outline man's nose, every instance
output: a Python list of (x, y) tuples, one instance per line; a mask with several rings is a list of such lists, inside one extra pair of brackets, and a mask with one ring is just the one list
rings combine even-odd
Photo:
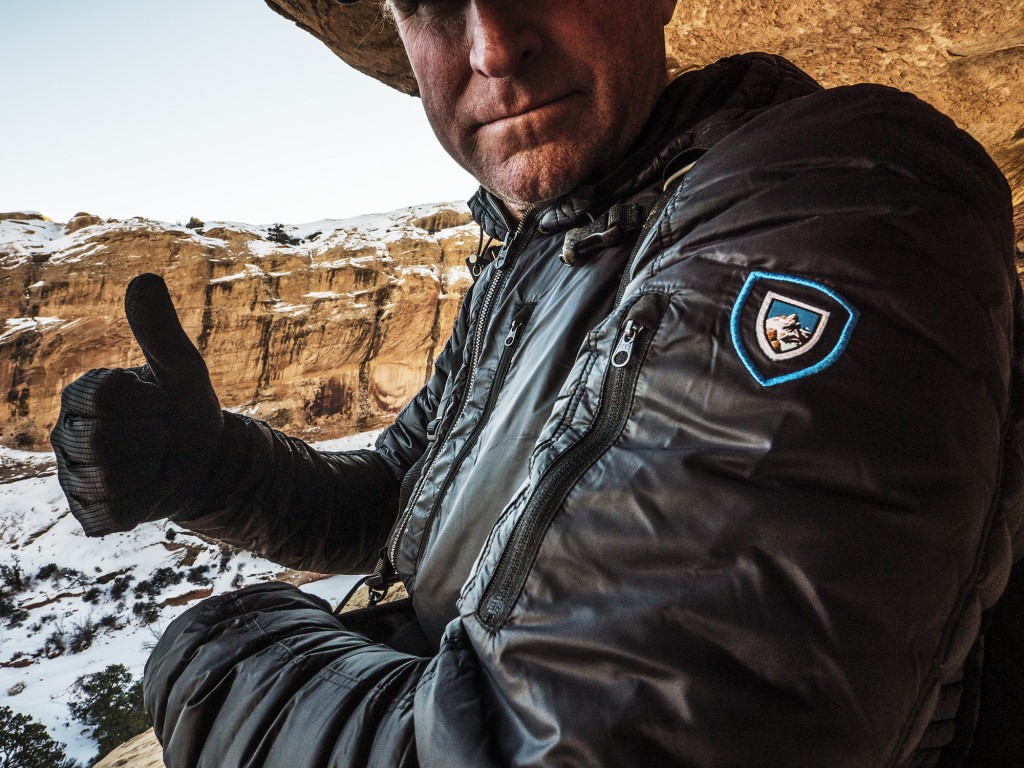
[(470, 62), (473, 70), (487, 77), (499, 78), (513, 76), (520, 66), (534, 59), (540, 54), (543, 44), (542, 35), (533, 18), (521, 8), (519, 0), (471, 0), (467, 22), (471, 41)]

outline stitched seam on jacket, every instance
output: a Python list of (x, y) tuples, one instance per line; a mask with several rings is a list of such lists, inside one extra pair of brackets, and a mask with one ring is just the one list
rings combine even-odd
[(676, 187), (661, 214), (655, 231), (654, 238), (647, 248), (654, 248), (658, 253), (644, 272), (634, 275), (634, 281), (643, 273), (645, 281), (651, 279), (662, 271), (664, 262), (669, 255), (671, 246), (679, 243), (682, 239), (670, 240), (669, 236), (673, 230), (673, 218), (681, 203), (682, 192), (687, 186), (688, 179), (684, 178)]
[[(246, 611), (237, 597), (232, 596), (232, 600), (238, 609), (244, 611), (238, 616), (244, 620), (246, 625), (254, 628), (264, 637), (273, 641), (264, 650), (272, 648), (279, 648), (288, 655), (290, 659), (302, 662), (306, 657), (296, 653), (283, 642), (284, 637), (292, 637), (292, 628), (278, 636), (276, 633), (272, 633), (259, 622), (258, 615), (251, 611)], [(337, 682), (331, 678), (339, 678), (355, 686), (365, 682), (357, 678), (327, 666), (319, 669), (314, 677), (331, 682)]]

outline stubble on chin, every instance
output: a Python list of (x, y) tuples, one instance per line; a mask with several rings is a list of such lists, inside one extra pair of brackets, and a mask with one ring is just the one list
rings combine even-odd
[(583, 168), (579, 157), (570, 147), (561, 152), (547, 151), (543, 148), (518, 152), (498, 162), (487, 162), (477, 169), (477, 177), (483, 187), (503, 201), (510, 210), (519, 217), (534, 207), (557, 200), (573, 190), (580, 182), (588, 170)]

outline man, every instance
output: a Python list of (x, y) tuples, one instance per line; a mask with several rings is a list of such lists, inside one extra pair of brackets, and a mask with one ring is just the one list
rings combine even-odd
[[(163, 516), (299, 568), (373, 573), (375, 591), (402, 579), (412, 597), (412, 612), (380, 606), (359, 617), (333, 616), (323, 602), (284, 585), (264, 585), (208, 600), (173, 622), (146, 667), (146, 698), (168, 766), (906, 766), (1013, 763), (1006, 729), (985, 730), (969, 755), (980, 700), (984, 722), (998, 696), (1014, 696), (1012, 653), (986, 657), (982, 622), (997, 624), (1015, 609), (993, 610), (1022, 551), (1022, 328), (1007, 186), (980, 146), (910, 95), (870, 85), (825, 91), (785, 61), (760, 54), (735, 57), (666, 84), (662, 29), (675, 5), (667, 0), (392, 0), (393, 13), (437, 138), (483, 185), (470, 205), (486, 232), (504, 245), (479, 255), (480, 272), (431, 379), (372, 450), (328, 455), (218, 407), (201, 358), (179, 327), (161, 280), (145, 275), (129, 287), (125, 308), (149, 365), (137, 371), (94, 371), (68, 388), (54, 439), (61, 480), (86, 531), (95, 536)], [(1006, 596), (1019, 600), (1020, 568)], [(986, 675), (993, 657), (1009, 674)]]

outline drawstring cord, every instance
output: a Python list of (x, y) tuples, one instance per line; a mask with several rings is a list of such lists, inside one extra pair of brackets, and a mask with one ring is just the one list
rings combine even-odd
[(477, 252), (466, 259), (466, 263), (475, 282), (487, 264), (494, 259), (492, 254), (490, 259), (486, 257), (494, 240), (494, 236), (489, 236), (485, 245), (484, 240), (484, 228), (480, 227)]

